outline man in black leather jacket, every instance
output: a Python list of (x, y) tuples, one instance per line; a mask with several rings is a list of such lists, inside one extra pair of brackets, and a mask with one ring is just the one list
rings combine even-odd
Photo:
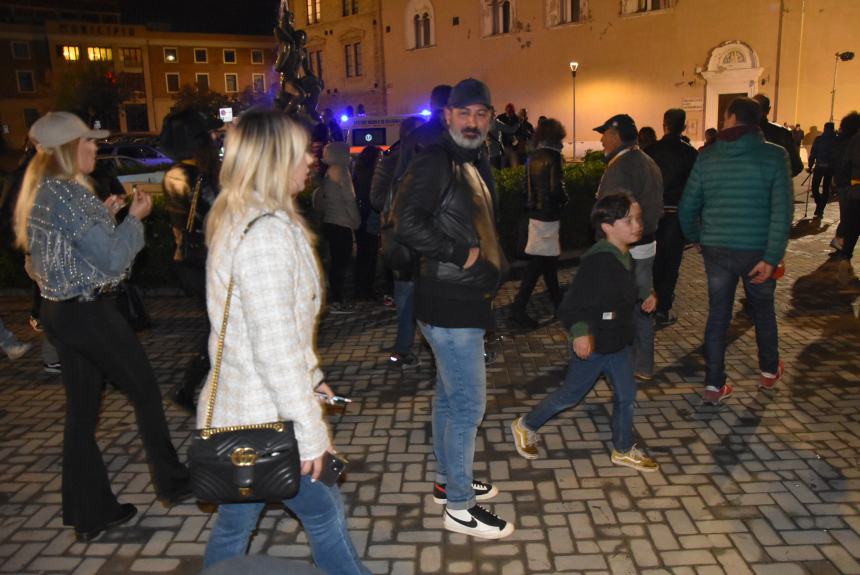
[(657, 249), (654, 264), (654, 287), (657, 297), (656, 324), (665, 326), (673, 324), (678, 318), (671, 311), (679, 269), (682, 259), (685, 242), (678, 218), (678, 205), (688, 178), (698, 154), (697, 150), (681, 138), (686, 128), (686, 115), (684, 109), (668, 109), (664, 114), (663, 124), (664, 136), (657, 142), (644, 149), (660, 168), (663, 182), (663, 203), (664, 213), (658, 225), (656, 233)]
[(497, 539), (510, 535), (515, 527), (487, 511), (476, 503), (494, 497), (499, 490), (490, 484), (473, 480), (473, 461), (477, 429), (484, 416), (486, 400), (486, 373), (484, 359), (484, 333), (493, 326), (492, 301), (499, 286), (506, 266), (495, 228), (493, 196), (477, 167), (490, 122), (490, 96), (488, 88), (480, 81), (470, 78), (461, 82), (452, 90), (445, 112), (446, 131), (437, 143), (419, 152), (410, 164), (400, 185), (394, 207), (396, 238), (420, 256), (415, 285), (415, 317), (436, 359), (437, 377), (432, 417), (434, 450), (437, 461), (434, 501), (446, 504), (443, 518), (446, 529), (482, 538)]
[(784, 127), (772, 122), (767, 119), (771, 109), (770, 99), (763, 94), (758, 94), (752, 97), (758, 102), (761, 107), (762, 116), (760, 126), (764, 136), (767, 141), (778, 145), (784, 148), (788, 154), (790, 162), (790, 172), (792, 177), (798, 175), (803, 169), (803, 163), (799, 154), (799, 148), (795, 144), (791, 131)]
[(540, 123), (534, 137), (538, 147), (528, 157), (526, 163), (526, 208), (528, 217), (529, 237), (525, 249), (528, 262), (519, 290), (511, 307), (509, 320), (519, 327), (534, 328), (539, 324), (525, 312), (525, 308), (539, 276), (543, 276), (553, 307), (557, 308), (561, 301), (561, 297), (557, 274), (557, 263), (560, 253), (559, 230), (562, 211), (568, 200), (563, 181), (562, 143), (566, 135), (565, 129), (558, 120), (550, 118)]

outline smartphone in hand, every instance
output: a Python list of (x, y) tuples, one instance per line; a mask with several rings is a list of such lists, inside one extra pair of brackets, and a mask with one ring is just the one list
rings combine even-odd
[(323, 461), (323, 469), (318, 479), (320, 481), (326, 485), (333, 486), (345, 471), (348, 461), (338, 455), (327, 451), (324, 456)]

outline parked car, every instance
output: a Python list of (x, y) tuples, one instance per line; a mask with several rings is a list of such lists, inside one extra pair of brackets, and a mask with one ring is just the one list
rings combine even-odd
[(134, 158), (116, 155), (96, 156), (97, 169), (102, 168), (104, 163), (111, 163), (116, 170), (117, 177), (127, 191), (131, 191), (132, 186), (136, 185), (143, 191), (154, 193), (160, 193), (165, 173), (170, 164), (164, 164), (149, 166)]
[(168, 166), (174, 163), (174, 160), (161, 150), (153, 146), (139, 143), (98, 143), (98, 156), (120, 156), (134, 159), (148, 166), (154, 167), (159, 166)]

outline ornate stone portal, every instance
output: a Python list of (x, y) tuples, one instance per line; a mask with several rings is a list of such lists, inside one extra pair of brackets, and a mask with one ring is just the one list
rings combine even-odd
[(707, 81), (705, 103), (705, 128), (721, 126), (720, 112), (730, 100), (739, 95), (752, 96), (758, 92), (758, 81), (764, 70), (759, 64), (758, 58), (754, 50), (748, 44), (738, 41), (727, 41), (712, 49), (708, 62), (707, 69), (700, 74)]

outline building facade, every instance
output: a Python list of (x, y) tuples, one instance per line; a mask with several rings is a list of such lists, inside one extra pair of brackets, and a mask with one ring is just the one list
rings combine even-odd
[[(860, 21), (860, 2), (833, 0), (383, 0), (382, 17), (388, 114), (409, 113), (425, 105), (432, 86), (472, 76), (488, 83), (498, 109), (509, 103), (528, 109), (533, 122), (541, 114), (562, 120), (569, 134), (566, 152), (570, 155), (575, 126), (578, 156), (588, 149), (601, 149), (594, 128), (616, 113), (630, 113), (640, 126), (651, 125), (661, 134), (663, 110), (674, 106), (688, 110), (688, 135), (698, 142), (706, 128), (721, 126), (721, 112), (734, 96), (764, 93), (773, 101), (771, 120), (820, 129), (829, 118), (836, 52), (860, 49), (855, 22)], [(860, 106), (860, 59), (839, 64), (835, 119)], [(570, 61), (579, 63), (575, 78), (571, 75)]]
[[(325, 82), (319, 108), (332, 108), (338, 117), (350, 106), (369, 115), (413, 114), (425, 108), (431, 87), (471, 76), (487, 81), (498, 109), (509, 103), (528, 109), (533, 122), (540, 114), (560, 119), (568, 129), (567, 155), (575, 139), (577, 155), (600, 146), (592, 128), (618, 112), (630, 113), (640, 126), (651, 125), (660, 133), (663, 110), (676, 106), (688, 111), (688, 136), (700, 142), (707, 127), (720, 127), (723, 108), (738, 94), (764, 93), (772, 99), (774, 121), (800, 125), (814, 136), (830, 117), (833, 81), (838, 66), (834, 119), (860, 106), (860, 59), (837, 62), (835, 54), (860, 48), (854, 22), (860, 21), (859, 0), (292, 0), (295, 27), (306, 31), (310, 68)], [(53, 92), (62, 74), (83, 60), (106, 59), (132, 94), (122, 105), (116, 126), (123, 131), (156, 131), (182, 85), (199, 85), (229, 96), (248, 88), (259, 91), (277, 90), (278, 77), (274, 71), (275, 43), (272, 37), (170, 33), (119, 24), (118, 13), (93, 11), (99, 3), (90, 2), (86, 12), (68, 14), (57, 12), (12, 24), (0, 23), (0, 118), (8, 141), (20, 146), (29, 123), (52, 106)], [(571, 60), (580, 64), (574, 77), (569, 69)]]
[(175, 105), (175, 97), (185, 85), (211, 91), (236, 99), (245, 90), (261, 93), (278, 90), (279, 80), (273, 68), (276, 44), (272, 36), (256, 36), (193, 34), (165, 32), (108, 21), (59, 20), (49, 18), (40, 24), (0, 23), (0, 123), (6, 143), (13, 148), (23, 146), (30, 124), (53, 107), (66, 75), (79, 73), (83, 66), (99, 63), (104, 72), (121, 85), (125, 99), (118, 107), (116, 117), (92, 118), (115, 131), (130, 132), (159, 132), (163, 119)]
[(290, 7), (294, 14), (295, 27), (307, 31), (307, 47), (312, 71), (324, 81), (324, 89), (320, 99), (320, 109), (331, 108), (339, 115), (350, 105), (356, 111), (360, 105), (368, 115), (381, 115), (386, 113), (388, 107), (385, 78), (387, 47), (382, 46), (384, 37), (381, 30), (382, 0), (292, 0)]

